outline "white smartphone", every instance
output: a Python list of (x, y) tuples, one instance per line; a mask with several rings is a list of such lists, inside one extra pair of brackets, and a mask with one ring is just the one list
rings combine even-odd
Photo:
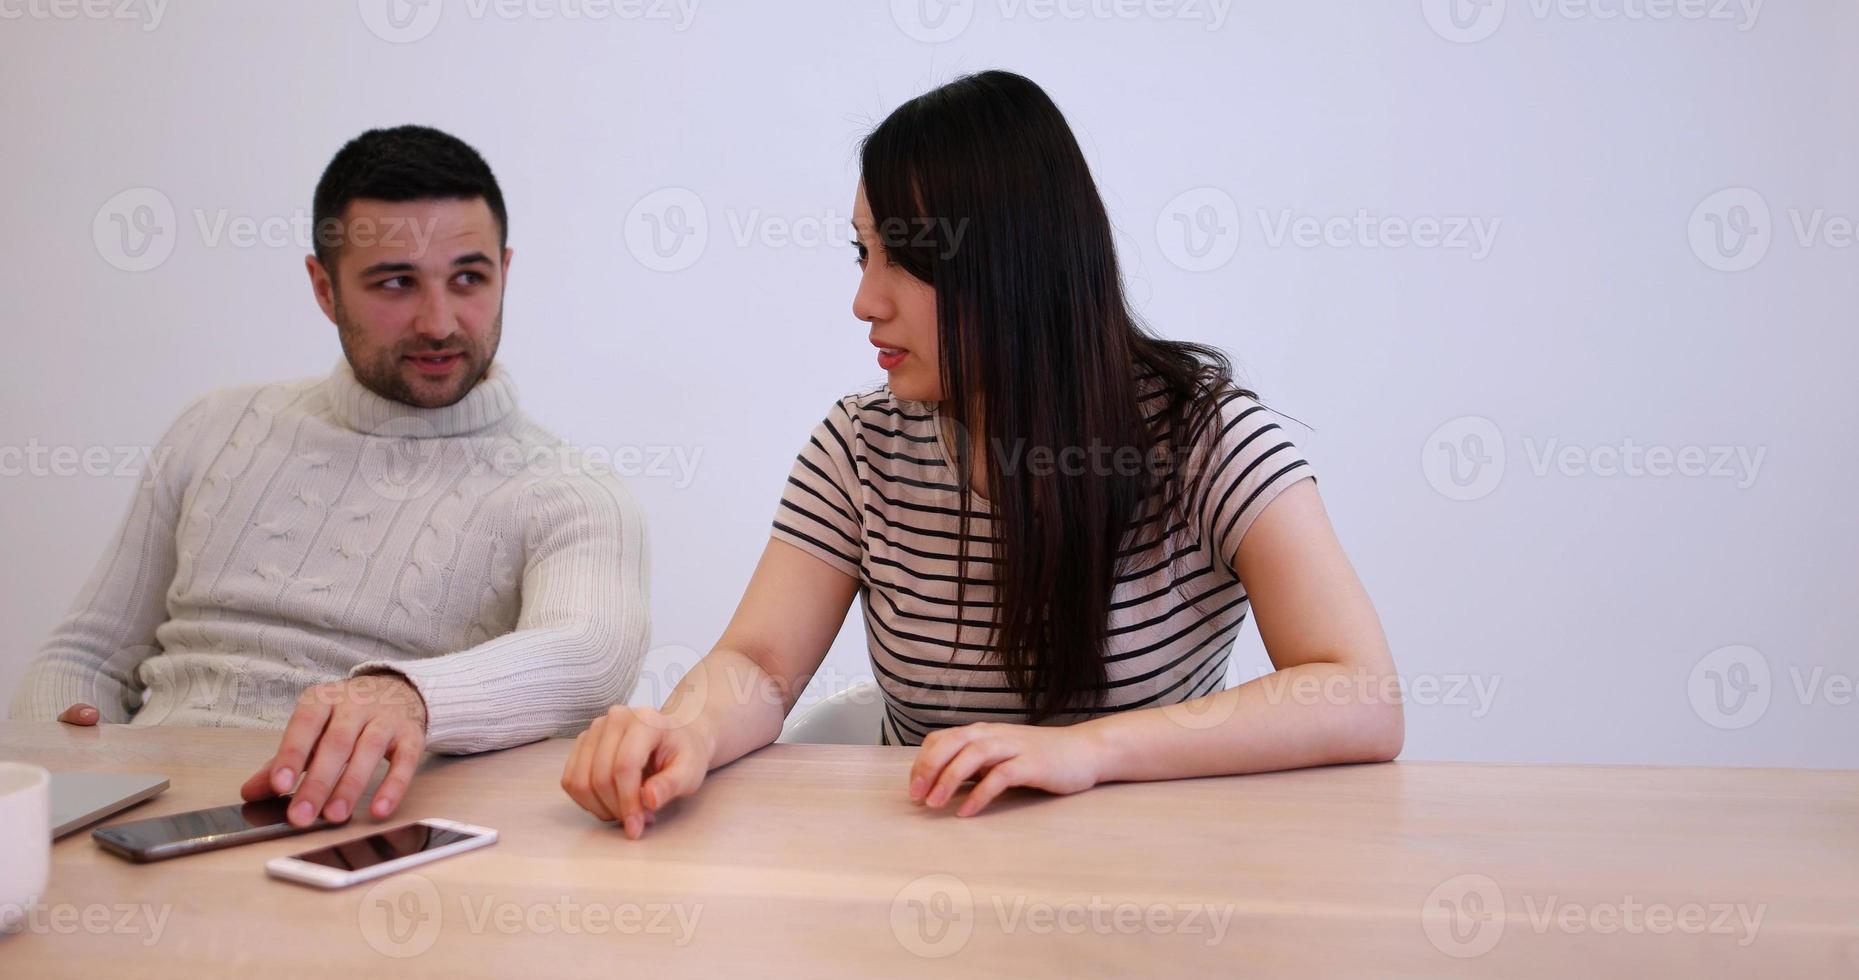
[(269, 875), (321, 888), (340, 888), (404, 871), (412, 867), (495, 843), (499, 834), (493, 829), (447, 820), (432, 818), (288, 857), (275, 858), (265, 864)]

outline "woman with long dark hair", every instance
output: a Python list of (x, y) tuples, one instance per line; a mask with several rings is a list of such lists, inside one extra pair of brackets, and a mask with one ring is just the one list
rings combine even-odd
[[(1404, 734), (1392, 659), (1375, 612), (1334, 535), (1307, 464), (1269, 411), (1234, 381), (1225, 356), (1208, 347), (1156, 338), (1137, 322), (1122, 291), (1109, 220), (1077, 142), (1058, 108), (1031, 80), (992, 70), (960, 79), (901, 105), (864, 140), (854, 221), (861, 281), (853, 303), (889, 383), (839, 400), (805, 445), (788, 481), (767, 549), (725, 634), (658, 710), (617, 706), (580, 736), (562, 777), (565, 790), (586, 809), (637, 837), (658, 807), (697, 788), (708, 771), (771, 742), (860, 594), (874, 672), (884, 696), (881, 742), (921, 746), (906, 789), (911, 799), (942, 807), (968, 779), (978, 780), (957, 812), (970, 816), (1011, 785), (1069, 794), (1105, 782), (1241, 773), (1394, 758)], [(1223, 691), (1232, 640), (1252, 608), (1276, 672)]]

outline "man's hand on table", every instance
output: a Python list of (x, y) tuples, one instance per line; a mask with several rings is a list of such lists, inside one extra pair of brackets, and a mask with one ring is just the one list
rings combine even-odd
[(391, 815), (405, 794), (425, 745), (427, 714), (422, 697), (406, 679), (393, 674), (375, 674), (306, 688), (283, 734), (278, 752), (240, 788), (242, 797), (249, 802), (296, 792), (287, 817), (294, 826), (311, 824), (319, 813), (332, 822), (345, 822), (355, 811), (357, 802), (384, 756), (390, 767), (373, 797), (371, 812), (378, 819)]

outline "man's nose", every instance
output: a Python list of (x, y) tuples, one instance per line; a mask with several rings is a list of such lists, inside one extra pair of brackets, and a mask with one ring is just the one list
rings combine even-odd
[(422, 302), (414, 320), (414, 330), (419, 337), (432, 341), (443, 341), (459, 331), (453, 309), (444, 289), (430, 289), (423, 293)]

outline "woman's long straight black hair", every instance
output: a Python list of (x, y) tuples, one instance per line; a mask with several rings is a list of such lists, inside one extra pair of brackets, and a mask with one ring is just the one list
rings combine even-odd
[[(935, 288), (945, 415), (956, 432), (949, 459), (961, 490), (958, 580), (958, 646), (969, 564), (971, 483), (978, 464), (992, 509), (995, 601), (990, 646), (1035, 723), (1103, 704), (1112, 595), (1118, 575), (1140, 558), (1170, 548), (1164, 531), (1179, 519), (1199, 535), (1189, 502), (1194, 496), (1193, 451), (1217, 411), (1216, 396), (1234, 389), (1229, 361), (1215, 348), (1160, 339), (1144, 331), (1125, 298), (1107, 213), (1073, 132), (1052, 100), (1032, 81), (1007, 71), (987, 71), (958, 79), (897, 107), (861, 144), (861, 173), (878, 237), (888, 259)], [(982, 433), (989, 451), (974, 461), (967, 433)], [(1159, 391), (1167, 396), (1146, 418), (1142, 398)]]

